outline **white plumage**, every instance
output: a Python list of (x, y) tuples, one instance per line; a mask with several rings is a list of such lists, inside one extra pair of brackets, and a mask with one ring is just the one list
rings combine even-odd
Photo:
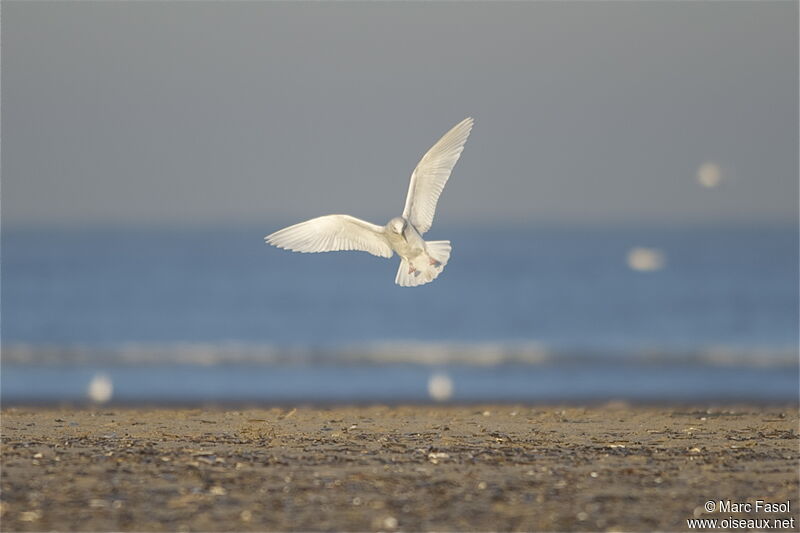
[(423, 156), (412, 174), (404, 210), (402, 216), (414, 225), (420, 234), (426, 233), (431, 227), (439, 197), (447, 182), (455, 165), (461, 154), (474, 122), (472, 118), (467, 118), (449, 131)]
[(266, 237), (267, 242), (281, 248), (303, 253), (351, 250), (365, 251), (373, 255), (389, 258), (393, 255), (393, 251), (385, 238), (381, 234), (384, 228), (348, 215), (333, 214), (319, 217), (284, 228)]
[(473, 118), (467, 118), (447, 132), (422, 158), (412, 173), (404, 210), (401, 217), (395, 217), (384, 226), (379, 226), (348, 215), (326, 215), (290, 226), (265, 237), (266, 242), (280, 248), (303, 253), (351, 250), (364, 251), (376, 256), (390, 258), (395, 251), (402, 258), (395, 282), (402, 286), (416, 286), (430, 282), (440, 274), (449, 259), (451, 246), (449, 241), (425, 241), (421, 236), (430, 229), (439, 197), (450, 176), (452, 170), (462, 152), (473, 125)]

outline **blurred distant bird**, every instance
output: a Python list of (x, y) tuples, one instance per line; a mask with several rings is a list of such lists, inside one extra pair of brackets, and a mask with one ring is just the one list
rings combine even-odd
[(425, 241), (421, 236), (430, 229), (439, 197), (462, 151), (473, 125), (473, 118), (466, 118), (443, 136), (422, 158), (413, 172), (402, 216), (393, 218), (384, 226), (378, 226), (351, 216), (338, 214), (322, 216), (285, 228), (265, 237), (266, 242), (277, 247), (304, 253), (349, 250), (365, 251), (376, 256), (390, 258), (395, 251), (401, 258), (395, 281), (400, 286), (417, 286), (433, 281), (442, 271), (450, 258), (451, 246), (449, 241)]

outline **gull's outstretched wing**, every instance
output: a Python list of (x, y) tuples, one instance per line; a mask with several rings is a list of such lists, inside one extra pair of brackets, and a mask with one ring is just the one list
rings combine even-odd
[(432, 224), (438, 199), (451, 173), (452, 169), (459, 158), (473, 125), (473, 119), (468, 117), (450, 130), (423, 156), (412, 174), (404, 210), (403, 217), (410, 221), (422, 235), (429, 230)]
[(348, 215), (337, 215), (322, 216), (290, 226), (265, 237), (266, 242), (280, 248), (305, 253), (350, 250), (364, 251), (376, 256), (389, 258), (394, 254), (383, 233), (383, 228)]

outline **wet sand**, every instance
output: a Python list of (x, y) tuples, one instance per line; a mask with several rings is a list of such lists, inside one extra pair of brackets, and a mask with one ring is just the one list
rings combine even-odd
[[(227, 531), (270, 530), (397, 531), (687, 530), (687, 518), (795, 519), (789, 530), (798, 530), (798, 461), (798, 407), (675, 408), (610, 405), (589, 408), (526, 406), (435, 406), (242, 409), (77, 409), (9, 408), (2, 410), (2, 531)], [(792, 502), (789, 512), (704, 512), (707, 500), (739, 502)]]

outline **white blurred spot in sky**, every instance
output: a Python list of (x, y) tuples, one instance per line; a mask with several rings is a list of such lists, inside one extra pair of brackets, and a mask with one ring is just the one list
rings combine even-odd
[(699, 184), (706, 188), (713, 188), (718, 186), (722, 179), (722, 172), (720, 167), (718, 164), (711, 162), (706, 162), (698, 168), (696, 177)]
[(444, 374), (433, 374), (428, 381), (428, 392), (432, 399), (436, 401), (446, 401), (451, 398), (454, 389), (452, 381), (450, 377)]
[(665, 264), (665, 255), (661, 250), (654, 248), (635, 247), (630, 249), (627, 255), (627, 261), (628, 265), (632, 270), (641, 271), (654, 271), (662, 269)]
[(106, 403), (111, 399), (113, 392), (113, 384), (111, 379), (107, 374), (97, 373), (92, 379), (87, 388), (87, 395), (92, 402), (101, 403)]

